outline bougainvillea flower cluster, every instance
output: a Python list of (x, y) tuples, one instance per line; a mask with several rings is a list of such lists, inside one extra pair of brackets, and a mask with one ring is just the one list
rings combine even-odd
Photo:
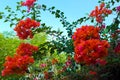
[(26, 0), (26, 1), (21, 3), (22, 6), (27, 6), (28, 10), (29, 13), (31, 7), (33, 7), (33, 6), (36, 1), (37, 0)]
[(19, 22), (14, 29), (17, 33), (17, 37), (18, 35), (20, 39), (25, 39), (29, 37), (32, 38), (33, 37), (32, 30), (30, 29), (35, 28), (36, 28), (40, 26), (40, 23), (36, 21), (29, 18), (26, 18), (26, 20), (23, 20), (19, 21)]
[(4, 69), (2, 72), (2, 76), (4, 76), (14, 74), (24, 74), (27, 70), (29, 65), (33, 63), (34, 63), (34, 58), (33, 60), (32, 54), (33, 52), (38, 50), (39, 49), (35, 46), (31, 45), (27, 43), (21, 43), (19, 47), (17, 48), (16, 53), (13, 57), (7, 56), (6, 58), (6, 62), (3, 64), (5, 68)]
[(76, 62), (80, 63), (91, 64), (95, 64), (97, 60), (97, 59), (105, 57), (108, 55), (108, 50), (107, 49), (109, 46), (107, 41), (103, 41), (102, 39), (102, 41), (95, 39), (89, 39), (91, 40), (83, 41), (79, 44), (76, 46), (75, 51), (75, 57), (74, 57), (76, 61)]
[(81, 42), (82, 41), (88, 40), (91, 39), (100, 39), (99, 30), (101, 30), (97, 27), (91, 26), (86, 26), (88, 25), (84, 26), (80, 27), (82, 28), (78, 28), (77, 27), (76, 32), (75, 31), (72, 37), (72, 38), (74, 41), (74, 46), (75, 46)]
[(100, 40), (99, 29), (99, 28), (92, 26), (82, 26), (82, 27), (77, 29), (75, 33), (74, 32), (72, 39), (73, 37), (74, 42), (75, 52), (74, 58), (77, 63), (81, 63), (89, 65), (92, 64), (102, 64), (102, 62), (100, 61), (104, 60), (102, 59), (108, 55), (108, 51), (109, 43), (105, 40)]
[(100, 5), (100, 9), (97, 5), (95, 9), (96, 10), (94, 10), (90, 13), (90, 17), (95, 17), (97, 22), (100, 23), (104, 22), (103, 21), (103, 16), (106, 15), (113, 13), (112, 12), (112, 10), (110, 10), (106, 8), (105, 9), (105, 5), (106, 4), (102, 3)]
[(23, 74), (27, 71), (28, 65), (32, 64), (33, 62), (34, 64), (34, 59), (32, 57), (25, 55), (26, 56), (15, 55), (13, 58), (8, 56), (6, 59), (6, 62), (4, 64), (5, 67), (3, 71), (2, 72), (2, 76), (4, 76), (14, 74)]
[(16, 52), (18, 55), (24, 56), (25, 55), (32, 56), (32, 53), (36, 51), (38, 51), (38, 47), (36, 46), (31, 45), (27, 43), (21, 43), (17, 49)]

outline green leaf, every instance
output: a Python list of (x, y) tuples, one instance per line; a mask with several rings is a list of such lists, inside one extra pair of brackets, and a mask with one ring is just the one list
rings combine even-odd
[(15, 3), (20, 4), (22, 2), (17, 2)]
[(51, 9), (53, 9), (51, 10), (55, 9), (54, 5)]
[(0, 16), (0, 19), (2, 19), (2, 16)]
[(115, 0), (118, 2), (120, 2), (120, 0)]
[(10, 26), (11, 27), (15, 24), (11, 23)]
[(16, 6), (17, 10), (20, 10), (20, 6)]
[(45, 43), (47, 38), (47, 35), (44, 33), (43, 32), (35, 34), (32, 40), (31, 39), (31, 43), (37, 46), (39, 46), (41, 44)]
[(46, 4), (45, 6), (43, 3), (42, 8), (46, 9)]
[(26, 10), (22, 10), (22, 13), (26, 12)]
[(60, 10), (56, 10), (57, 13), (60, 13)]
[(22, 16), (21, 19), (22, 19), (26, 16)]
[(52, 11), (52, 14), (55, 14), (55, 11)]
[(57, 13), (55, 14), (56, 18), (59, 18), (61, 16)]

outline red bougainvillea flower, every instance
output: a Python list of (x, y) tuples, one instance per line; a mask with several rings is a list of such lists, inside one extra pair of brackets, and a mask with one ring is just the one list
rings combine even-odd
[(97, 22), (100, 23), (102, 23), (103, 19), (103, 16), (106, 15), (113, 13), (112, 12), (112, 10), (110, 10), (106, 8), (105, 9), (105, 5), (106, 4), (102, 3), (100, 5), (100, 9), (97, 5), (95, 9), (96, 10), (94, 10), (90, 13), (90, 17), (95, 17)]
[(44, 73), (44, 77), (45, 79), (49, 79), (49, 74), (46, 70)]
[(33, 58), (26, 55), (24, 56), (16, 55), (15, 54), (13, 58), (9, 56), (6, 57), (6, 62), (4, 63), (4, 67), (5, 67), (3, 71), (2, 72), (2, 76), (4, 76), (14, 74), (24, 74), (27, 70), (28, 66), (33, 63), (34, 63), (34, 59)]
[(76, 46), (75, 47), (75, 53), (74, 58), (77, 63), (81, 63), (89, 65), (92, 64), (96, 64), (97, 63), (96, 60), (99, 59), (106, 57), (108, 55), (108, 51), (109, 43), (108, 42), (104, 40), (100, 41), (99, 39), (91, 39), (89, 40), (83, 41), (79, 44)]
[(98, 73), (94, 71), (89, 71), (89, 74), (92, 75), (96, 75)]
[(76, 33), (75, 31), (72, 37), (73, 41), (74, 39), (74, 44), (75, 46), (81, 42), (82, 41), (92, 39), (100, 39), (99, 30), (101, 30), (97, 27), (91, 26), (83, 26), (81, 27), (76, 29)]
[(13, 57), (7, 56), (6, 58), (6, 62), (4, 63), (4, 67), (5, 67), (2, 72), (2, 76), (4, 76), (14, 74), (22, 74), (26, 73), (27, 70), (29, 65), (33, 63), (34, 63), (34, 59), (32, 58), (32, 54), (33, 52), (38, 50), (38, 47), (36, 46), (31, 45), (27, 43), (21, 43), (19, 47), (17, 48), (16, 53)]
[(49, 72), (45, 71), (44, 74), (44, 76), (45, 80), (50, 80), (52, 78), (53, 74), (53, 72)]
[(17, 33), (17, 37), (18, 35), (20, 39), (25, 39), (29, 37), (32, 38), (33, 37), (32, 30), (30, 29), (35, 28), (36, 28), (40, 26), (40, 23), (36, 21), (29, 18), (26, 18), (26, 20), (22, 20), (18, 23), (14, 29)]
[(120, 54), (120, 41), (115, 48), (114, 51), (115, 49), (115, 53)]
[(114, 32), (119, 33), (120, 31), (120, 29), (118, 29)]
[(36, 46), (34, 46), (28, 43), (21, 43), (17, 49), (16, 52), (18, 55), (24, 56), (25, 55), (32, 56), (32, 53), (36, 51), (38, 51), (38, 47)]
[(26, 0), (26, 1), (21, 3), (22, 6), (27, 6), (28, 10), (29, 13), (31, 7), (33, 7), (33, 6), (36, 1), (37, 0)]
[(96, 59), (96, 63), (102, 65), (103, 66), (107, 64), (107, 61), (102, 59), (98, 59), (97, 61)]

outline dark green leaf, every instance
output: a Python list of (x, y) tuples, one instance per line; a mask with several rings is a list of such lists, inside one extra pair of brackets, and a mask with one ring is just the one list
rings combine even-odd
[(43, 3), (42, 8), (46, 9), (46, 4), (45, 6)]
[(0, 16), (0, 19), (2, 19), (2, 16)]
[(4, 20), (4, 22), (7, 22), (9, 20)]
[(11, 23), (10, 26), (11, 27), (15, 24)]
[(60, 10), (56, 10), (57, 13), (60, 13)]
[(52, 11), (52, 14), (55, 14), (55, 11)]
[(22, 13), (26, 12), (26, 10), (22, 10)]
[(51, 9), (53, 9), (51, 10), (55, 9), (54, 5)]

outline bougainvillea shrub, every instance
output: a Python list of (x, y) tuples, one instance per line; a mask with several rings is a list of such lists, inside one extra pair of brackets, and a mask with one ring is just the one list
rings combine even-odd
[[(88, 16), (84, 17), (72, 22), (72, 23), (66, 20), (68, 19), (64, 16), (64, 13), (59, 10), (55, 9), (55, 7), (54, 6), (49, 8), (45, 5), (41, 5), (37, 3), (37, 0), (28, 0), (24, 1), (18, 2), (17, 1), (16, 12), (12, 11), (12, 9), (7, 6), (6, 11), (7, 9), (9, 14), (8, 14), (4, 20), (6, 22), (10, 21), (10, 27), (14, 26), (14, 30), (16, 33), (16, 37), (8, 39), (0, 36), (1, 41), (5, 40), (6, 41), (13, 41), (10, 39), (18, 39), (14, 41), (18, 41), (17, 45), (12, 52), (12, 56), (10, 51), (12, 46), (7, 45), (5, 46), (0, 46), (0, 51), (3, 54), (5, 50), (9, 50), (6, 52), (9, 53), (3, 57), (6, 59), (2, 60), (2, 68), (0, 78), (2, 80), (28, 80), (26, 79), (35, 80), (118, 80), (120, 75), (119, 65), (120, 63), (120, 34), (119, 36), (120, 31), (119, 27), (120, 19), (120, 5), (116, 6), (115, 3), (119, 3), (120, 1), (118, 0), (99, 1), (100, 5), (95, 7), (89, 14)], [(56, 18), (58, 18), (67, 32), (67, 35), (64, 35), (62, 31), (58, 30), (59, 31), (53, 30), (52, 30), (50, 26), (48, 26), (43, 22), (42, 21), (40, 16), (42, 11), (47, 11), (51, 13)], [(105, 24), (108, 16), (113, 14), (117, 16), (113, 20), (109, 25)], [(16, 17), (13, 19), (8, 15), (16, 15), (17, 11), (21, 11), (21, 18)], [(77, 25), (85, 22), (89, 19), (93, 25), (89, 25), (89, 24), (78, 27)], [(4, 16), (2, 12), (0, 12), (0, 17)], [(10, 46), (10, 50), (6, 47), (6, 46)], [(25, 10), (24, 7), (28, 7)], [(0, 42), (0, 45), (4, 45), (1, 43)]]

